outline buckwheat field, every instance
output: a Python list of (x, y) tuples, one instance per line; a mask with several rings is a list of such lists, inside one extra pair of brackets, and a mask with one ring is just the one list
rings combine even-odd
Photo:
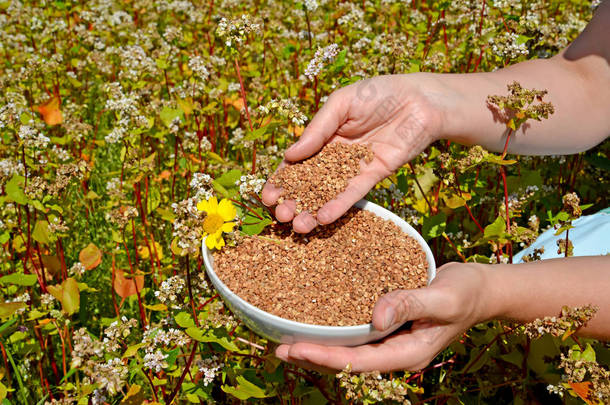
[[(154, 1), (148, 0), (36, 1), (0, 1), (0, 404), (153, 404), (262, 403), (299, 404), (396, 402), (417, 404), (610, 403), (609, 344), (572, 336), (573, 330), (595, 314), (593, 307), (565, 308), (563, 314), (526, 325), (495, 321), (475, 326), (439, 355), (428, 367), (418, 372), (352, 373), (349, 368), (336, 375), (321, 374), (281, 362), (273, 356), (275, 345), (253, 334), (232, 315), (207, 280), (200, 252), (204, 235), (208, 247), (226, 255), (237, 243), (277, 226), (258, 196), (265, 182), (333, 90), (376, 75), (423, 72), (482, 72), (529, 59), (551, 57), (577, 36), (590, 19), (598, 1), (320, 1)], [(565, 227), (580, 216), (609, 206), (610, 145), (607, 141), (589, 152), (567, 156), (525, 157), (497, 154), (440, 140), (378, 185), (366, 197), (403, 217), (428, 240), (439, 266), (447, 261), (506, 262), (550, 226)], [(492, 94), (488, 102), (499, 105), (527, 105), (519, 100), (540, 97), (539, 108), (523, 112), (534, 120), (553, 112), (546, 95), (513, 83), (504, 94)], [(316, 210), (323, 201), (304, 194), (301, 209)], [(274, 178), (292, 185), (298, 173), (283, 172)], [(557, 249), (570, 256), (572, 241), (566, 239)], [(320, 183), (333, 192), (345, 185), (339, 184)], [(368, 160), (370, 151), (361, 148), (358, 159)], [(352, 178), (358, 168), (345, 167)]]

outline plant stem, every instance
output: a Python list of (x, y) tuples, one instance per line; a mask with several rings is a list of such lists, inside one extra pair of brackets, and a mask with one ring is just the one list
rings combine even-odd
[[(248, 108), (245, 89), (240, 71), (239, 63), (238, 58), (236, 55), (235, 62), (236, 71), (240, 85), (240, 91), (244, 106), (245, 111), (249, 126), (251, 132), (253, 128), (250, 115)], [(252, 158), (252, 174), (254, 174), (256, 169), (256, 152), (257, 144), (256, 140), (253, 141)]]
[(189, 372), (190, 368), (196, 352), (197, 346), (198, 346), (197, 341), (193, 340), (193, 348), (185, 366), (183, 371), (177, 384), (173, 391), (170, 395), (167, 401), (167, 405), (171, 405), (178, 392), (179, 391), (187, 373)]

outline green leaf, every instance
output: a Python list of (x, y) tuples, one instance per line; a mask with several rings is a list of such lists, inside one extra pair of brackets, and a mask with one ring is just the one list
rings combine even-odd
[[(424, 193), (428, 193), (428, 192), (438, 180), (438, 177), (434, 174), (434, 170), (430, 167), (426, 167), (424, 172), (416, 177), (418, 182), (422, 189)], [(413, 184), (414, 192), (415, 196), (417, 200), (423, 199), (423, 196), (419, 188), (416, 184)]]
[(514, 160), (502, 159), (501, 156), (496, 155), (489, 153), (489, 154), (485, 156), (484, 161), (495, 164), (502, 165), (511, 165), (516, 163), (518, 161)]
[(505, 238), (506, 234), (506, 224), (505, 219), (499, 216), (493, 223), (485, 227), (484, 232), (484, 237), (489, 240), (496, 239), (500, 240)]
[(168, 363), (169, 366), (173, 366), (176, 362), (176, 360), (179, 354), (180, 354), (180, 350), (181, 349), (177, 348), (167, 352), (168, 357), (164, 360)]
[(242, 175), (241, 171), (236, 169), (232, 169), (224, 173), (219, 177), (215, 179), (216, 183), (226, 188), (231, 188), (236, 187), (236, 183)]
[(346, 56), (347, 50), (341, 50), (343, 51), (339, 52), (335, 60), (329, 67), (329, 71), (334, 74), (340, 73), (344, 68), (346, 65)]
[(168, 107), (164, 107), (160, 113), (160, 117), (163, 123), (169, 128), (173, 120), (177, 118), (181, 118), (183, 114), (183, 113), (181, 109), (173, 109)]
[(189, 313), (185, 312), (181, 312), (176, 315), (174, 319), (179, 326), (183, 328), (188, 328), (195, 327), (195, 323), (192, 317)]
[(227, 336), (218, 337), (213, 330), (204, 331), (196, 327), (190, 327), (186, 329), (187, 335), (196, 340), (200, 342), (210, 342), (217, 343), (224, 348), (228, 350), (233, 351), (239, 352), (239, 349), (233, 342), (229, 341)]
[(446, 226), (446, 221), (447, 217), (445, 213), (442, 212), (430, 217), (425, 217), (423, 222), (422, 233), (424, 238), (428, 239), (437, 237), (442, 235), (445, 230)]
[(152, 213), (159, 205), (161, 201), (161, 194), (158, 187), (150, 187), (149, 189), (149, 193), (147, 201), (147, 210), (148, 214)]
[(22, 308), (26, 306), (26, 304), (22, 302), (11, 302), (7, 303), (0, 303), (0, 318), (6, 318), (12, 316), (17, 310)]
[(37, 283), (37, 278), (35, 274), (30, 274), (12, 273), (12, 274), (0, 277), (0, 284), (12, 284), (22, 286), (32, 286)]
[(8, 197), (13, 201), (19, 204), (25, 205), (29, 201), (23, 190), (22, 185), (24, 184), (25, 178), (22, 176), (14, 174), (9, 181), (5, 184), (5, 191)]
[(3, 244), (9, 241), (10, 237), (10, 233), (7, 231), (3, 232), (5, 233), (0, 234), (0, 244)]
[(138, 350), (145, 345), (144, 343), (140, 343), (138, 344), (132, 345), (127, 348), (122, 357), (123, 358), (128, 358), (134, 356), (136, 353), (137, 355)]
[(48, 229), (50, 224), (45, 220), (38, 220), (35, 225), (33, 230), (32, 237), (38, 242), (48, 245), (52, 242), (49, 237), (49, 233)]
[(62, 284), (63, 289), (62, 294), (62, 306), (65, 312), (69, 315), (73, 314), (79, 310), (80, 304), (80, 293), (77, 282), (74, 278), (67, 278)]
[(594, 350), (591, 345), (587, 342), (585, 350), (582, 352), (581, 359), (590, 362), (595, 362), (596, 360), (596, 354)]
[(255, 219), (259, 222), (244, 224), (241, 227), (242, 232), (246, 234), (247, 235), (254, 235), (259, 234), (263, 231), (266, 226), (272, 223), (272, 220), (268, 218), (265, 218), (262, 220), (257, 219)]
[(245, 400), (249, 398), (263, 398), (268, 397), (272, 395), (272, 393), (266, 394), (264, 389), (254, 384), (249, 381), (244, 377), (240, 375), (236, 377), (237, 382), (237, 386), (235, 387), (224, 385), (221, 387), (223, 391), (241, 400)]

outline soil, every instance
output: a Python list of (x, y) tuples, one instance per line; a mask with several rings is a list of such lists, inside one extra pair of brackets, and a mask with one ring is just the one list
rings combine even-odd
[(235, 247), (228, 247), (214, 253), (215, 272), (229, 289), (254, 306), (280, 317), (308, 324), (340, 326), (362, 325), (371, 322), (374, 304), (380, 296), (392, 290), (418, 288), (427, 285), (427, 263), (425, 254), (417, 241), (407, 235), (393, 222), (383, 219), (368, 211), (352, 208), (347, 214), (332, 224), (321, 227), (306, 235), (293, 233), (288, 227), (269, 227), (266, 235), (247, 236)]
[(350, 179), (358, 175), (361, 169), (361, 160), (368, 164), (372, 161), (374, 154), (368, 145), (360, 144), (348, 144), (336, 142), (327, 145), (319, 152), (310, 158), (298, 163), (284, 167), (276, 171), (270, 178), (270, 182), (277, 187), (282, 188), (282, 193), (278, 201), (279, 205), (285, 200), (294, 200), (296, 204), (296, 214), (306, 211), (315, 216), (319, 208), (345, 190)]

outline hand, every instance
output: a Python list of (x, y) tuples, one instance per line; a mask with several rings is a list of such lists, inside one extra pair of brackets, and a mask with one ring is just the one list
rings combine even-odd
[(379, 330), (386, 330), (393, 325), (413, 321), (411, 330), (403, 330), (391, 335), (380, 342), (355, 347), (325, 346), (307, 343), (298, 343), (291, 345), (280, 345), (276, 350), (276, 357), (304, 368), (314, 369), (323, 372), (335, 373), (345, 368), (349, 362), (353, 372), (407, 370), (419, 370), (427, 366), (439, 352), (445, 348), (458, 336), (473, 325), (493, 317), (490, 298), (486, 295), (490, 289), (486, 288), (488, 283), (486, 266), (478, 264), (449, 263), (440, 268), (436, 277), (428, 287), (415, 290), (396, 290), (382, 296), (376, 304), (373, 311), (373, 326)]
[[(329, 224), (344, 214), (352, 205), (365, 196), (375, 184), (392, 173), (423, 150), (430, 143), (441, 136), (445, 96), (439, 97), (446, 90), (436, 90), (440, 85), (433, 75), (424, 74), (382, 76), (358, 82), (335, 91), (314, 117), (299, 140), (286, 151), (285, 159), (279, 167), (311, 157), (328, 142), (368, 143), (375, 154), (374, 160), (363, 168), (360, 174), (351, 180), (346, 190), (334, 199), (323, 206), (317, 213), (317, 222), (307, 211), (295, 216), (295, 201), (288, 200), (277, 206), (275, 212), (277, 219), (282, 222), (293, 221), (294, 231), (305, 233), (310, 231), (318, 224)], [(262, 201), (268, 205), (275, 205), (282, 191), (267, 182), (262, 193)]]

